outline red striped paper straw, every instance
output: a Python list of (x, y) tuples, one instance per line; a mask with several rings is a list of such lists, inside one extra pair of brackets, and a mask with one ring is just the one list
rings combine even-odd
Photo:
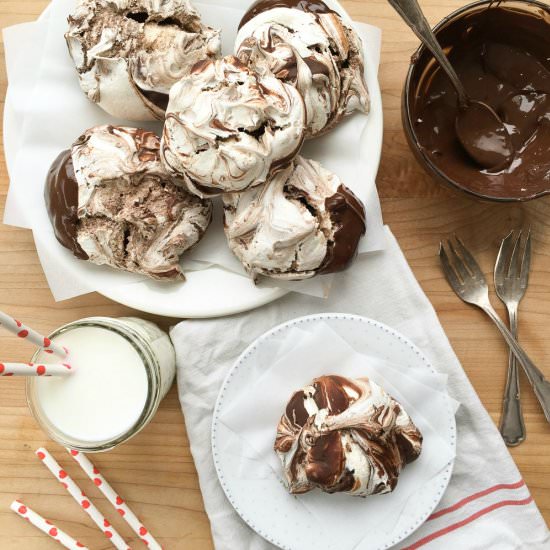
[(19, 321), (0, 311), (0, 325), (20, 338), (25, 339), (37, 346), (43, 348), (46, 353), (54, 353), (64, 359), (68, 353), (67, 349), (59, 346), (54, 343), (48, 338), (43, 336), (29, 327), (23, 324)]
[(157, 550), (162, 550), (161, 546), (154, 538), (128, 506), (125, 502), (115, 491), (112, 487), (88, 458), (85, 454), (67, 448), (68, 452), (81, 467), (86, 474), (94, 483), (117, 511), (126, 521), (132, 529), (150, 549)]
[(73, 550), (89, 550), (83, 544), (79, 542), (31, 509), (20, 501), (16, 499), (10, 506), (11, 510), (17, 514), (22, 518), (28, 521), (34, 526), (45, 534), (49, 536), (66, 548)]
[(0, 377), (17, 376), (31, 377), (35, 376), (40, 377), (63, 376), (67, 376), (71, 375), (73, 371), (71, 365), (67, 364), (52, 364), (28, 363), (24, 364), (14, 363), (0, 363)]
[(90, 517), (110, 541), (113, 546), (119, 550), (131, 550), (129, 546), (115, 529), (88, 498), (85, 494), (70, 477), (59, 465), (46, 449), (40, 448), (35, 452), (38, 457), (68, 492), (79, 505)]

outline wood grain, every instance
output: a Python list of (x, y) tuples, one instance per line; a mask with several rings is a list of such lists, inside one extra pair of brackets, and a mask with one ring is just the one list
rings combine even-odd
[[(383, 43), (380, 79), (384, 103), (385, 129), (384, 147), (378, 182), (386, 222), (392, 227), (420, 283), (436, 309), (453, 346), (488, 412), (498, 422), (507, 364), (507, 351), (499, 334), (479, 312), (462, 304), (451, 292), (440, 271), (436, 254), (439, 240), (456, 232), (471, 246), (490, 276), (500, 240), (512, 228), (530, 224), (535, 238), (532, 280), (520, 314), (521, 340), (537, 364), (550, 376), (550, 349), (546, 337), (550, 314), (550, 198), (522, 205), (497, 205), (477, 202), (438, 186), (421, 170), (407, 147), (400, 121), (400, 93), (410, 58), (418, 42), (384, 0), (343, 0), (352, 17), (383, 28)], [(175, 388), (163, 403), (153, 423), (135, 440), (113, 452), (95, 458), (97, 464), (168, 549), (212, 549), (208, 520), (204, 509)], [(0, 380), (0, 547), (5, 550), (58, 548), (55, 544), (7, 510), (12, 499), (19, 497), (39, 511), (49, 511), (51, 519), (94, 550), (110, 546), (33, 456), (33, 449), (49, 443), (27, 411), (23, 382), (19, 380)], [(121, 316), (132, 312), (96, 294), (57, 304), (52, 299), (29, 231), (0, 225), (0, 309), (16, 315), (45, 333), (61, 324), (91, 315)], [(524, 380), (523, 399), (529, 440), (511, 452), (547, 522), (550, 518), (550, 429)], [(34, 19), (47, 4), (46, 0), (0, 1), (0, 23), (2, 27)], [(57, 458), (109, 516), (113, 517), (106, 502), (63, 452), (51, 445)], [(26, 344), (0, 332), (0, 349), (2, 361), (22, 361), (30, 356)], [(422, 5), (433, 24), (462, 4), (457, 0), (423, 0)], [(0, 163), (0, 212), (3, 212), (9, 182), (2, 153)], [(119, 518), (114, 524), (131, 544), (137, 542), (134, 535)], [(0, 77), (0, 97), (4, 98), (7, 84), (2, 54)], [(156, 319), (165, 328), (176, 320)]]

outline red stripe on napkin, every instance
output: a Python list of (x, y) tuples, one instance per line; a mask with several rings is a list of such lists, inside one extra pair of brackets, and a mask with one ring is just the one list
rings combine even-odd
[(499, 484), (479, 492), (473, 494), (461, 500), (455, 504), (434, 513), (428, 518), (428, 521), (436, 519), (442, 516), (455, 511), (472, 501), (497, 491), (505, 489), (518, 489), (526, 485), (523, 479), (518, 482), (511, 484)]
[(532, 495), (527, 498), (522, 500), (506, 500), (496, 503), (481, 510), (461, 521), (433, 533), (421, 539), (412, 545), (402, 548), (402, 550), (415, 550), (442, 536), (446, 535), (497, 509), (508, 506), (520, 506), (529, 504), (533, 502)]

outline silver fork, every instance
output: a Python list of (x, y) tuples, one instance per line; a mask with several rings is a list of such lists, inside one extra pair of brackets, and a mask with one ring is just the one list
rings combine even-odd
[(546, 379), (543, 374), (534, 364), (500, 318), (489, 301), (488, 286), (484, 275), (476, 261), (460, 240), (455, 237), (455, 242), (447, 241), (452, 263), (442, 243), (439, 254), (445, 275), (456, 294), (466, 303), (479, 307), (492, 319), (502, 334), (513, 353), (524, 370), (547, 419), (550, 423), (550, 383)]
[[(523, 298), (528, 287), (531, 255), (531, 235), (529, 230), (522, 252), (522, 230), (516, 234), (513, 230), (502, 242), (495, 268), (495, 287), (498, 297), (507, 307), (512, 335), (517, 339), (518, 333), (518, 312), (519, 304)], [(525, 440), (526, 432), (521, 405), (518, 366), (514, 355), (510, 352), (509, 364), (500, 425), (500, 431), (505, 442), (509, 446), (517, 446)]]

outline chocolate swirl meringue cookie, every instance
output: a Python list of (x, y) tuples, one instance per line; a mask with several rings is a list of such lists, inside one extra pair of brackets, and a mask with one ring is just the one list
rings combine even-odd
[(167, 167), (175, 174), (188, 176), (188, 185), (191, 191), (200, 196), (216, 195), (226, 192), (237, 192), (265, 182), (273, 172), (294, 158), (303, 143), (305, 128), (305, 114), (303, 101), (296, 89), (269, 75), (259, 77), (234, 57), (229, 56), (219, 60), (206, 60), (197, 64), (189, 76), (182, 79), (171, 90), (162, 142), (163, 158)]
[(188, 0), (79, 0), (76, 8), (69, 18), (69, 30), (65, 35), (70, 53), (78, 71), (81, 87), (91, 101), (96, 103), (107, 112), (116, 117), (129, 120), (148, 120), (163, 119), (171, 86), (189, 72), (192, 66), (201, 59), (221, 56), (221, 46), (219, 32), (202, 24), (199, 14)]
[(322, 376), (293, 395), (279, 424), (274, 448), (281, 460), (289, 492), (299, 494), (318, 488), (328, 493), (342, 492), (361, 497), (392, 492), (397, 485), (399, 476), (404, 466), (418, 458), (422, 448), (422, 435), (409, 416), (397, 402), (378, 385), (368, 378), (354, 380), (338, 376)]
[(155, 134), (141, 129), (124, 127), (100, 126), (86, 131), (70, 149), (60, 154), (53, 164), (47, 177), (45, 192), (46, 206), (58, 241), (80, 259), (144, 275), (157, 280), (185, 280), (179, 264), (180, 256), (200, 240), (211, 222), (212, 202), (203, 200), (187, 192), (175, 178), (166, 172), (160, 161), (160, 140)]
[(252, 276), (262, 275), (276, 279), (299, 280), (310, 278), (318, 274), (326, 274), (344, 270), (348, 267), (356, 255), (360, 240), (366, 230), (365, 209), (353, 192), (342, 183), (339, 178), (315, 162), (298, 156), (293, 163), (278, 173), (265, 185), (253, 188), (243, 193), (224, 196), (225, 230), (231, 249)]
[(304, 99), (306, 107), (308, 137), (318, 136), (334, 126), (346, 115), (358, 110), (367, 113), (369, 109), (369, 97), (364, 77), (364, 60), (362, 43), (355, 31), (321, 0), (258, 0), (248, 11), (242, 20), (236, 43), (236, 54), (240, 60), (261, 74), (272, 73), (283, 81), (297, 87)]

